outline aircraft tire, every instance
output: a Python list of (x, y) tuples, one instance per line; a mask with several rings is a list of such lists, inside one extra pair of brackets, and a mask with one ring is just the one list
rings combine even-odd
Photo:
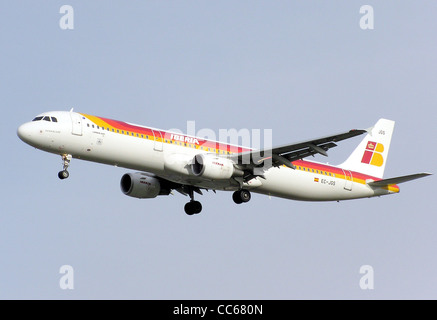
[(251, 197), (251, 195), (250, 191), (243, 189), (239, 191), (241, 200), (244, 204), (245, 203), (249, 201), (250, 201)]
[(67, 179), (69, 176), (69, 172), (65, 170), (61, 171), (58, 174), (59, 179), (64, 180), (62, 179)]
[(251, 197), (251, 192), (245, 189), (240, 189), (242, 190), (235, 191), (232, 196), (233, 200), (236, 204), (246, 203), (246, 202), (250, 201)]
[(202, 208), (202, 206), (200, 202), (198, 201), (191, 201), (187, 203), (186, 203), (184, 207), (184, 209), (187, 215), (199, 214), (201, 212)]
[(237, 204), (241, 204), (243, 202), (241, 198), (239, 193), (240, 193), (239, 191), (235, 191), (232, 196), (233, 201)]

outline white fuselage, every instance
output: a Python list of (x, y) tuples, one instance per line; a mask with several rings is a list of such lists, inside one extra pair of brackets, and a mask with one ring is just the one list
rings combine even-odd
[[(70, 154), (74, 158), (146, 172), (152, 173), (160, 177), (176, 183), (192, 185), (201, 188), (217, 190), (237, 190), (243, 187), (253, 192), (295, 200), (324, 201), (362, 198), (398, 192), (398, 189), (371, 188), (366, 184), (366, 180), (378, 180), (377, 178), (331, 166), (303, 160), (293, 162), (296, 170), (285, 166), (273, 167), (264, 172), (264, 177), (256, 177), (245, 183), (233, 178), (214, 180), (206, 179), (193, 175), (189, 166), (194, 156), (201, 153), (218, 155), (222, 157), (244, 150), (243, 148), (200, 139), (196, 140), (183, 135), (173, 135), (169, 132), (157, 129), (71, 112), (56, 111), (44, 113), (41, 117), (47, 116), (56, 118), (56, 122), (45, 120), (28, 122), (18, 129), (18, 134), (23, 141), (39, 149), (59, 155)], [(200, 141), (204, 144), (196, 143)]]

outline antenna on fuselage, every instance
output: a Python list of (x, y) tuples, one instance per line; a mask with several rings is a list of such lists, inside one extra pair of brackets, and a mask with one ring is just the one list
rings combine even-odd
[(70, 111), (70, 113), (72, 113), (74, 108), (73, 106)]

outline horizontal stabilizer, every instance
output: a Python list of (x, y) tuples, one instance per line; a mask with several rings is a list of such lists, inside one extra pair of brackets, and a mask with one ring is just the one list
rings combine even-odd
[(368, 185), (372, 187), (384, 187), (400, 183), (405, 182), (416, 179), (431, 175), (431, 173), (417, 173), (419, 174), (414, 174), (392, 178), (369, 182)]

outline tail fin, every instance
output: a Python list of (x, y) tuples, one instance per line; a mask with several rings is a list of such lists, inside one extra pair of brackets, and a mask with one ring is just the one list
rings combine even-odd
[(372, 128), (368, 129), (368, 133), (358, 146), (344, 163), (343, 163), (338, 167), (370, 175), (371, 176), (379, 178), (383, 178), (384, 169), (387, 161), (388, 153), (393, 132), (395, 121), (384, 119), (379, 119), (377, 123)]

